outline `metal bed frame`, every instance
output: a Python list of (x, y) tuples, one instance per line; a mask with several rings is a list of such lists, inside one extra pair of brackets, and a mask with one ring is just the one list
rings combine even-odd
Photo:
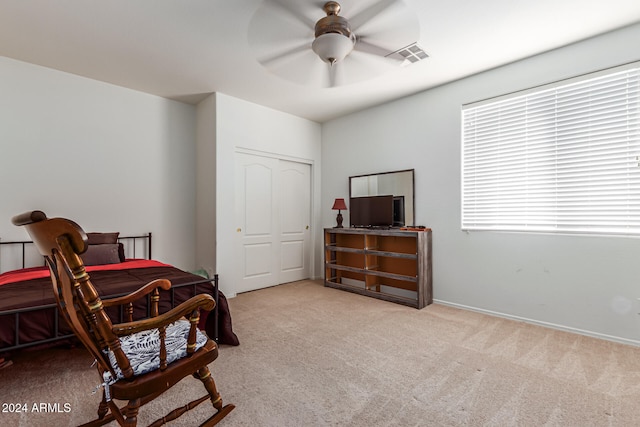
[[(0, 354), (22, 349), (29, 347), (63, 340), (71, 338), (75, 336), (74, 334), (61, 334), (59, 328), (59, 313), (57, 303), (53, 303), (30, 307), (0, 311), (0, 320), (6, 316), (13, 316), (15, 320), (15, 326), (14, 345), (0, 348)], [(54, 335), (53, 337), (26, 343), (20, 343), (19, 333), (20, 321), (20, 314), (33, 311), (50, 309), (54, 308)], [(171, 306), (175, 307), (175, 289), (188, 287), (192, 287), (191, 296), (196, 296), (197, 285), (208, 283), (212, 283), (214, 288), (214, 294), (215, 306), (213, 312), (211, 313), (214, 317), (214, 337), (210, 337), (217, 343), (219, 341), (218, 310), (219, 295), (218, 276), (216, 273), (213, 278), (204, 278), (200, 280), (174, 285), (169, 289), (170, 295)], [(136, 258), (136, 250), (138, 239), (146, 243), (146, 259), (152, 259), (151, 254), (152, 232), (143, 235), (118, 237), (118, 242), (131, 242), (129, 247), (133, 248), (131, 252), (132, 258)], [(0, 245), (21, 245), (21, 260), (22, 268), (26, 268), (26, 246), (33, 245), (33, 241), (0, 241)], [(100, 296), (103, 300), (127, 295), (127, 293)], [(119, 321), (123, 323), (124, 317), (123, 306), (119, 308)], [(147, 295), (147, 316), (150, 316), (150, 295)]]

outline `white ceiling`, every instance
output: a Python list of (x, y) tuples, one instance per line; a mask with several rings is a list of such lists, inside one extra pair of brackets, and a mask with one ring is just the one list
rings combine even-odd
[[(640, 0), (463, 0), (453, 1), (431, 0), (399, 0), (419, 24), (419, 45), (431, 56), (427, 60), (405, 67), (394, 67), (375, 77), (351, 84), (328, 88), (296, 83), (270, 71), (258, 62), (262, 47), (257, 47), (256, 32), (266, 31), (264, 0), (101, 0), (0, 0), (0, 55), (181, 101), (195, 103), (214, 92), (219, 92), (319, 122), (413, 93), (628, 25), (640, 22)], [(323, 16), (322, 0), (268, 0), (279, 2), (312, 23)], [(342, 0), (342, 15), (350, 19), (349, 10), (361, 10), (384, 0)], [(385, 15), (392, 15), (386, 8), (376, 18), (377, 28), (392, 29), (411, 24)], [(301, 25), (291, 24), (291, 39), (308, 38), (309, 47), (313, 37), (313, 29)], [(288, 34), (290, 30), (282, 31), (282, 22), (274, 22), (274, 34)]]

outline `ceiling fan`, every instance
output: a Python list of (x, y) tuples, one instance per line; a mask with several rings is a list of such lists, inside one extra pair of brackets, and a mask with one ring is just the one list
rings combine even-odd
[(297, 83), (319, 87), (334, 87), (358, 82), (374, 77), (394, 68), (407, 59), (402, 49), (415, 45), (419, 35), (418, 20), (402, 0), (348, 0), (323, 2), (292, 0), (265, 0), (254, 14), (249, 27), (249, 44), (253, 48), (259, 63), (278, 76)]

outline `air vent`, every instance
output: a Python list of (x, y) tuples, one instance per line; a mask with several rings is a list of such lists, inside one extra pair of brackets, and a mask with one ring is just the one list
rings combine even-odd
[(405, 61), (402, 65), (408, 65), (425, 59), (429, 57), (429, 56), (417, 43), (413, 43), (396, 51), (386, 56), (394, 58), (401, 59)]

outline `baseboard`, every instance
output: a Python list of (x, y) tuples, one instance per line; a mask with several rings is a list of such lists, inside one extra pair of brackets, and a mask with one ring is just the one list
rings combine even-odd
[(489, 315), (523, 322), (549, 328), (577, 334), (595, 338), (633, 346), (640, 347), (640, 341), (599, 333), (547, 322), (507, 314), (479, 308), (464, 305), (440, 300), (434, 299), (434, 303)]

